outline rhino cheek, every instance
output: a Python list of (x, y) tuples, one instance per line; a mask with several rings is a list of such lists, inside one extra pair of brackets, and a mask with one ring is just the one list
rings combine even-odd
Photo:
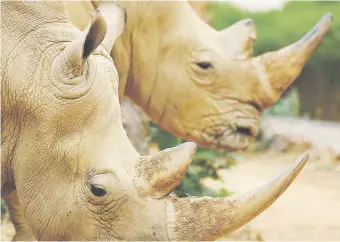
[(80, 189), (76, 189), (73, 195), (75, 195), (74, 200), (69, 208), (65, 210), (60, 226), (63, 228), (63, 233), (64, 237), (63, 240), (72, 241), (70, 240), (76, 241), (83, 240), (81, 241), (92, 240), (118, 240), (122, 239), (114, 229), (113, 223), (117, 215), (116, 208), (121, 206), (120, 202), (113, 201), (105, 205), (96, 204), (92, 204), (85, 192), (86, 187), (82, 186)]

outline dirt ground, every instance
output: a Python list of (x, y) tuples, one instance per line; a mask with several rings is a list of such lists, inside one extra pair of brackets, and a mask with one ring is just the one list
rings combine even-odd
[[(327, 157), (319, 160), (312, 156), (306, 166), (296, 180), (280, 198), (267, 210), (247, 225), (231, 234), (229, 240), (263, 240), (267, 241), (278, 240), (283, 241), (296, 240), (313, 241), (340, 241), (340, 164), (327, 161)], [(249, 189), (260, 185), (273, 176), (278, 174), (294, 161), (298, 154), (281, 154), (270, 152), (256, 154), (241, 154), (244, 158), (241, 162), (229, 170), (224, 170), (220, 171), (225, 183), (219, 183), (207, 181), (208, 186), (219, 187), (224, 187), (236, 193), (247, 191)], [(6, 240), (10, 239), (14, 231), (11, 223), (7, 222), (2, 224), (1, 240)]]

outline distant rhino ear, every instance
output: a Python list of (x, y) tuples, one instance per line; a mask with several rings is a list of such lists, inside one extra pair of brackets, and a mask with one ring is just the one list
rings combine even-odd
[(126, 23), (127, 19), (127, 14), (125, 9), (121, 4), (116, 1), (102, 1), (99, 6), (98, 9), (99, 10), (101, 15), (104, 18), (107, 25), (107, 32), (104, 39), (102, 43), (102, 46), (110, 53), (113, 47), (116, 40), (122, 33)]
[(62, 54), (64, 59), (63, 62), (67, 61), (66, 62), (68, 68), (72, 68), (74, 70), (79, 70), (80, 73), (76, 74), (80, 75), (83, 69), (84, 64), (87, 59), (93, 52), (102, 42), (105, 36), (107, 28), (104, 18), (100, 14), (98, 10), (96, 10), (91, 13), (92, 19), (90, 23), (86, 29), (74, 40), (67, 45)]
[(51, 70), (55, 77), (54, 84), (59, 91), (58, 91), (57, 95), (62, 98), (75, 99), (85, 94), (91, 86), (82, 75), (85, 67), (86, 60), (102, 42), (106, 33), (106, 24), (104, 19), (97, 10), (92, 13), (92, 20), (86, 29), (82, 32), (72, 41), (68, 43), (63, 51), (59, 55), (55, 57), (52, 63)]
[(89, 57), (92, 52), (101, 44), (105, 37), (106, 31), (107, 33), (107, 28), (106, 23), (104, 19), (100, 14), (98, 11), (94, 11), (93, 13), (92, 11), (92, 20), (89, 26), (88, 27), (88, 32), (87, 32), (83, 47), (83, 52), (82, 59), (85, 60)]
[[(127, 16), (125, 8), (115, 1), (114, 2), (102, 1), (97, 9), (91, 12), (92, 19), (90, 23), (80, 36), (70, 43), (67, 46), (63, 52), (64, 63), (66, 58), (67, 66), (72, 68), (72, 71), (76, 76), (81, 74), (84, 64), (86, 60), (96, 48), (100, 45), (109, 53), (110, 53), (116, 40), (121, 34), (124, 28), (126, 22)], [(99, 3), (94, 1), (96, 7)]]

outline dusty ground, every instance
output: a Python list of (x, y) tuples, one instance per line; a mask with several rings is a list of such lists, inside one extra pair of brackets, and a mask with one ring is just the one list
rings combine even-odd
[[(294, 183), (271, 207), (246, 226), (238, 230), (231, 235), (231, 239), (236, 240), (278, 240), (285, 241), (289, 240), (320, 241), (340, 241), (340, 164), (329, 162), (327, 158), (317, 160), (312, 157)], [(208, 183), (213, 186), (225, 187), (230, 190), (236, 192), (243, 192), (254, 186), (260, 185), (271, 177), (279, 173), (287, 167), (298, 155), (296, 154), (280, 154), (267, 152), (262, 154), (254, 154), (244, 155), (244, 160), (229, 170), (220, 171), (224, 179), (224, 184), (218, 184), (209, 181)], [(7, 240), (13, 235), (13, 226), (9, 223), (3, 223), (2, 227), (1, 240)]]
[(12, 223), (8, 222), (6, 218), (5, 221), (1, 223), (1, 241), (6, 241), (11, 240), (14, 234), (14, 229)]
[[(232, 234), (232, 238), (236, 240), (257, 239), (269, 240), (330, 241), (340, 241), (340, 167), (338, 163), (329, 162), (327, 158), (319, 160), (312, 157), (295, 181), (279, 199), (268, 209), (245, 227), (242, 228)], [(299, 154), (280, 154), (267, 152), (266, 154), (246, 155), (244, 161), (229, 170), (221, 171), (221, 175), (224, 180), (224, 184), (214, 184), (226, 188), (237, 193), (246, 191), (250, 188), (260, 185), (271, 177), (283, 171)]]

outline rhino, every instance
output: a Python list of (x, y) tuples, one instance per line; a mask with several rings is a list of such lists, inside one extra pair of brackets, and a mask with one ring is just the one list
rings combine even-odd
[[(13, 207), (17, 212), (14, 216), (25, 219), (26, 236), (30, 230), (33, 239), (62, 241), (75, 240), (212, 240), (238, 228), (258, 215), (274, 202), (290, 185), (306, 163), (309, 155), (303, 154), (281, 174), (262, 186), (246, 194), (223, 198), (191, 197), (180, 198), (170, 195), (172, 190), (179, 185), (189, 166), (197, 145), (191, 141), (149, 156), (140, 156), (131, 144), (123, 127), (119, 101), (118, 84), (119, 80), (115, 65), (109, 54), (117, 38), (125, 27), (126, 11), (118, 2), (104, 2), (92, 13), (87, 27), (82, 32), (68, 22), (63, 2), (53, 1), (1, 1), (1, 7), (1, 79), (2, 124), (1, 184), (1, 196), (11, 196), (15, 203)], [(31, 238), (16, 236), (24, 241)]]
[[(332, 14), (328, 13), (307, 33), (298, 41), (277, 51), (268, 52), (256, 57), (252, 57), (252, 46), (257, 37), (255, 25), (253, 19), (244, 19), (223, 30), (217, 31), (201, 20), (187, 1), (120, 1), (125, 7), (129, 16), (126, 28), (115, 44), (111, 56), (117, 60), (116, 64), (120, 79), (119, 90), (121, 99), (125, 94), (148, 115), (154, 123), (178, 137), (195, 142), (202, 146), (223, 149), (227, 151), (245, 149), (258, 133), (260, 116), (264, 110), (276, 102), (283, 93), (299, 75), (305, 63), (331, 27)], [(84, 29), (88, 21), (89, 11), (98, 7), (99, 1), (70, 1), (66, 4), (69, 20), (80, 29)]]

